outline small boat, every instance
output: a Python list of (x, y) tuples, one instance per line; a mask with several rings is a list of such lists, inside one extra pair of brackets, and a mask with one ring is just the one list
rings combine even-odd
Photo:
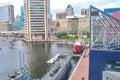
[(1, 51), (3, 49), (1, 48), (0, 48)]
[(7, 80), (29, 80), (28, 73), (27, 71), (21, 70), (23, 71), (16, 72), (12, 75), (10, 76), (9, 74)]
[(84, 48), (84, 45), (80, 42), (75, 42), (73, 45), (73, 53), (78, 53), (76, 54), (83, 52)]
[[(24, 57), (22, 57), (23, 60), (21, 60), (21, 55), (21, 51), (19, 51), (19, 55), (20, 65), (20, 71), (18, 71), (11, 75), (8, 75), (7, 80), (30, 80), (29, 77), (29, 71), (27, 65), (25, 64)], [(22, 68), (22, 63), (23, 63), (23, 67)], [(22, 61), (23, 61), (23, 62), (22, 62)]]

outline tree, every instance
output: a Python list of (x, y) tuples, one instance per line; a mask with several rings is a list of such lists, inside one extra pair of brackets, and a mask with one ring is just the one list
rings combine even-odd
[(76, 35), (67, 35), (63, 38), (66, 39), (73, 40), (78, 39), (78, 36)]
[(85, 32), (84, 36), (85, 35), (87, 35), (87, 38), (90, 38), (90, 32)]
[(59, 38), (64, 38), (67, 34), (67, 32), (58, 32), (60, 33), (56, 33), (55, 36), (57, 36)]

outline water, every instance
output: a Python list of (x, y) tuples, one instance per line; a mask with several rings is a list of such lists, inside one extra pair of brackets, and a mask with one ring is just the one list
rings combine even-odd
[(23, 56), (26, 48), (26, 46), (23, 47), (23, 45), (24, 43), (20, 41), (18, 41), (14, 43), (15, 45), (14, 44), (14, 49), (10, 49), (9, 47), (10, 43), (9, 41), (4, 41), (0, 40), (0, 48), (2, 48), (2, 50), (0, 50), (0, 80), (6, 80), (7, 76), (10, 75), (14, 74), (15, 71), (19, 71), (20, 69), (20, 59), (19, 55), (21, 52), (21, 56)]
[(16, 71), (19, 71), (20, 69), (20, 54), (21, 52), (21, 56), (25, 58), (22, 58), (22, 62), (25, 61), (25, 62), (28, 66), (28, 67), (30, 74), (31, 79), (35, 79), (40, 78), (46, 73), (49, 68), (50, 65), (45, 62), (47, 61), (54, 56), (59, 53), (72, 53), (72, 46), (70, 45), (63, 45), (55, 43), (40, 42), (38, 43), (26, 43), (22, 41), (16, 41), (14, 44), (14, 49), (9, 49), (9, 43), (8, 41), (4, 41), (0, 40), (0, 48), (1, 46), (2, 50), (0, 50), (0, 65), (1, 63), (0, 70), (0, 80), (6, 80), (6, 78), (8, 74), (12, 74)]
[(27, 53), (29, 53), (28, 56), (29, 58), (28, 59), (30, 67), (29, 68), (31, 73), (31, 77), (32, 79), (35, 78), (33, 79), (41, 78), (46, 72), (49, 68), (50, 65), (45, 62), (47, 61), (54, 56), (59, 53), (68, 53), (69, 51), (69, 53), (73, 50), (71, 48), (73, 47), (66, 45), (58, 45), (55, 43), (31, 43), (26, 45), (28, 45), (29, 52)]

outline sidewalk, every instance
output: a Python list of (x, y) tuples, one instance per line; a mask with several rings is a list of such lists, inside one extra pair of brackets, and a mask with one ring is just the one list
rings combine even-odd
[(89, 64), (89, 50), (88, 48), (82, 56), (79, 62), (78, 61), (78, 65), (77, 65), (75, 70), (73, 74), (74, 75), (72, 75), (70, 80), (88, 80)]

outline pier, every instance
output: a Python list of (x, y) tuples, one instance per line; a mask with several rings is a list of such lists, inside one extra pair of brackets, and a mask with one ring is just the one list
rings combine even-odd
[(49, 80), (47, 79), (52, 80), (63, 80), (67, 79), (67, 75), (68, 76), (71, 69), (71, 60), (72, 56), (66, 56), (65, 58), (60, 60), (59, 58), (59, 64), (55, 64), (53, 68), (51, 69), (50, 70), (41, 80)]
[(47, 61), (47, 63), (51, 63), (52, 64), (53, 63), (59, 58), (60, 54), (57, 54), (56, 56)]
[(87, 49), (85, 49), (82, 55), (81, 56), (81, 57), (76, 67), (70, 77), (69, 80), (88, 80), (88, 75), (89, 71), (88, 73), (89, 69), (89, 48)]

